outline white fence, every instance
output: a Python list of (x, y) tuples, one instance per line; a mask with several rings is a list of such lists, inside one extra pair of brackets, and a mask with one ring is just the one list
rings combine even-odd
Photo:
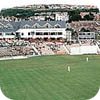
[(96, 45), (92, 46), (85, 46), (71, 47), (70, 50), (70, 55), (74, 55), (87, 54), (97, 54), (98, 52), (98, 46), (94, 46)]

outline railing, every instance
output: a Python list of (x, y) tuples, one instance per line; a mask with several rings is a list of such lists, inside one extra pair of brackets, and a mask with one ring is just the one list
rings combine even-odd
[(63, 46), (68, 54), (70, 54), (70, 50), (67, 46), (63, 45)]
[(39, 51), (33, 46), (35, 45), (32, 45), (32, 47), (37, 54), (40, 55), (41, 55)]

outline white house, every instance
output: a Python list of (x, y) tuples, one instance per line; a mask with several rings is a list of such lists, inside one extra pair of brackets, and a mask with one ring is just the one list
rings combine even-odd
[(57, 39), (64, 39), (71, 40), (71, 31), (66, 31), (66, 25), (65, 21), (36, 21), (34, 22), (30, 21), (32, 22), (26, 21), (25, 21), (21, 23), (20, 28), (20, 29), (16, 31), (16, 34), (19, 34), (21, 38), (30, 38), (35, 39), (39, 38), (46, 39), (54, 39), (52, 40)]
[(63, 21), (68, 21), (69, 20), (69, 16), (67, 12), (63, 13), (65, 12), (61, 13), (56, 13), (55, 16), (55, 20), (57, 20), (60, 21), (58, 20)]
[(20, 21), (16, 22), (14, 21), (7, 22), (9, 21), (0, 21), (0, 39), (11, 39), (17, 37), (17, 38), (28, 39), (35, 39), (39, 38), (37, 39), (41, 38), (46, 40), (48, 39), (52, 39), (52, 40), (56, 39), (58, 40), (65, 39), (69, 41), (71, 41), (71, 31), (66, 31), (66, 22), (64, 21), (33, 21), (27, 20), (29, 21), (22, 20), (24, 21)]
[(91, 40), (95, 39), (95, 32), (79, 32), (78, 35), (78, 39), (81, 40), (91, 39)]
[(64, 28), (60, 29), (50, 28), (52, 29), (18, 29), (20, 30), (16, 31), (16, 34), (19, 33), (21, 38), (25, 39), (26, 38), (31, 38), (36, 39), (38, 38), (45, 39), (43, 38), (48, 39), (66, 39), (66, 37), (68, 41), (71, 41), (71, 32), (69, 31), (66, 32)]

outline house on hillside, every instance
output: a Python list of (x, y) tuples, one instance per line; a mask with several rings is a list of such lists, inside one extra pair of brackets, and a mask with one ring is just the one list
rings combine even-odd
[(69, 20), (69, 16), (67, 12), (64, 13), (63, 11), (63, 13), (59, 12), (60, 13), (56, 13), (55, 16), (55, 20), (58, 21), (68, 21)]

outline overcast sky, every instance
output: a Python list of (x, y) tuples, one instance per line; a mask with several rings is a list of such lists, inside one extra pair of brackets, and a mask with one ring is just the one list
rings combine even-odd
[(100, 0), (1, 0), (0, 5), (0, 10), (3, 8), (7, 8), (17, 6), (27, 5), (36, 4), (73, 4), (86, 5), (96, 5), (100, 10)]

